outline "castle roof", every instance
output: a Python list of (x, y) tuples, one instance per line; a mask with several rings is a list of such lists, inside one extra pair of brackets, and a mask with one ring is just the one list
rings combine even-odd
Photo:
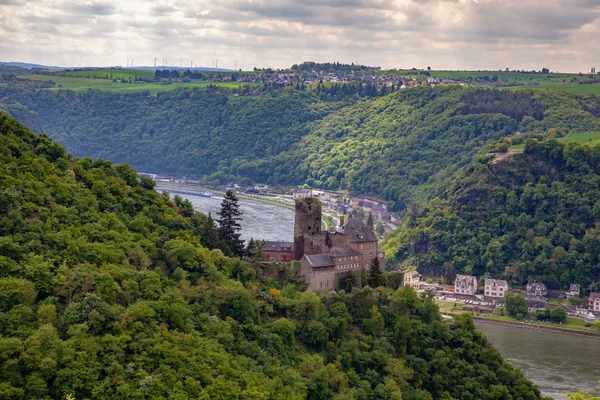
[(312, 267), (319, 267), (334, 266), (335, 264), (334, 258), (350, 256), (358, 256), (362, 255), (362, 253), (348, 246), (334, 246), (325, 253), (320, 254), (304, 255)]
[(294, 247), (294, 243), (292, 242), (278, 241), (266, 241), (265, 244), (264, 251), (277, 252), (289, 252), (293, 251)]
[(591, 294), (590, 292), (589, 299), (592, 300), (593, 300), (597, 298), (600, 298), (600, 293), (598, 292), (592, 292)]
[(374, 233), (365, 225), (361, 219), (355, 218), (349, 218), (345, 224), (337, 231), (347, 235), (351, 235), (351, 242), (377, 242), (377, 239)]
[(308, 261), (312, 267), (318, 267), (335, 266), (335, 264), (330, 254), (324, 253), (326, 254), (322, 254), (304, 255), (304, 256)]
[(348, 246), (333, 246), (328, 252), (331, 256), (332, 257), (342, 257), (347, 256), (362, 255), (362, 253)]
[(406, 272), (405, 275), (406, 276), (413, 278), (419, 277), (421, 275), (415, 270), (411, 270), (413, 271)]

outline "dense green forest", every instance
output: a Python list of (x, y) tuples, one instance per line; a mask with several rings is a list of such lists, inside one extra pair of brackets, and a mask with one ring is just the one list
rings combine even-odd
[(242, 93), (223, 88), (179, 89), (152, 96), (143, 93), (123, 94), (95, 91), (78, 94), (66, 90), (50, 91), (0, 88), (0, 107), (36, 131), (43, 131), (78, 156), (101, 157), (116, 162), (127, 162), (138, 171), (202, 177), (205, 184), (223, 184), (233, 180), (239, 183), (303, 184), (332, 189), (345, 189), (386, 199), (394, 210), (403, 210), (409, 203), (426, 200), (442, 193), (456, 174), (472, 161), (481, 148), (515, 132), (527, 133), (554, 130), (562, 134), (570, 132), (599, 131), (600, 100), (593, 96), (572, 96), (564, 94), (515, 92), (452, 86), (399, 90), (389, 94), (349, 85), (319, 84), (308, 87), (264, 87)]
[(444, 322), (430, 296), (420, 297), (411, 289), (367, 288), (347, 294), (317, 294), (303, 291), (304, 284), (290, 280), (275, 280), (264, 275), (259, 263), (226, 257), (221, 249), (208, 249), (213, 241), (215, 225), (180, 199), (173, 200), (154, 191), (152, 181), (141, 179), (131, 168), (100, 159), (74, 158), (45, 135), (37, 136), (10, 117), (0, 113), (0, 399), (152, 399), (434, 399), (540, 399), (539, 391), (516, 370), (507, 364), (466, 315)]
[(524, 153), (496, 161), (492, 155), (481, 157), (461, 173), (442, 196), (422, 205), (411, 207), (402, 227), (389, 237), (384, 247), (391, 262), (411, 265), (441, 273), (449, 262), (461, 273), (506, 278), (515, 284), (523, 285), (530, 280), (544, 281), (551, 289), (567, 289), (570, 283), (579, 283), (586, 287), (600, 279), (600, 147), (574, 143), (562, 144), (553, 139), (545, 140), (530, 138), (526, 142)]

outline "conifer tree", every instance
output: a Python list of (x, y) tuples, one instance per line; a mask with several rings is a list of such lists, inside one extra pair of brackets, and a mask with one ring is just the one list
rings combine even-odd
[(377, 257), (375, 257), (372, 263), (371, 267), (369, 271), (369, 277), (368, 282), (370, 287), (375, 288), (381, 286), (385, 283), (383, 274)]
[(221, 204), (221, 210), (217, 213), (220, 218), (218, 219), (219, 227), (219, 232), (221, 237), (229, 247), (234, 255), (242, 256), (244, 251), (244, 242), (240, 238), (240, 233), (241, 227), (240, 222), (242, 213), (239, 209), (238, 198), (233, 191), (228, 190)]

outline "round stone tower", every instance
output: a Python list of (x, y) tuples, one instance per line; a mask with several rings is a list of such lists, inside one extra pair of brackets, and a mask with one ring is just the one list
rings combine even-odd
[(294, 260), (300, 260), (305, 253), (305, 236), (321, 235), (322, 206), (319, 199), (309, 197), (307, 198), (297, 198), (295, 201), (295, 215), (294, 238)]

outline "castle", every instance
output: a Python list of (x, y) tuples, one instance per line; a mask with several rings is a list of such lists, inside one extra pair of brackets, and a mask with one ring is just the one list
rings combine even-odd
[(367, 224), (357, 218), (350, 218), (346, 221), (341, 216), (338, 230), (322, 231), (322, 207), (319, 199), (309, 197), (295, 199), (295, 215), (294, 242), (266, 242), (264, 251), (268, 261), (291, 261), (290, 258), (300, 263), (300, 275), (308, 284), (308, 291), (327, 291), (339, 289), (340, 281), (343, 276), (349, 272), (356, 274), (356, 281), (360, 283), (362, 269), (369, 271), (373, 263), (377, 258), (382, 269), (384, 265), (383, 253), (378, 250), (378, 241), (373, 231), (373, 221), (370, 215)]

